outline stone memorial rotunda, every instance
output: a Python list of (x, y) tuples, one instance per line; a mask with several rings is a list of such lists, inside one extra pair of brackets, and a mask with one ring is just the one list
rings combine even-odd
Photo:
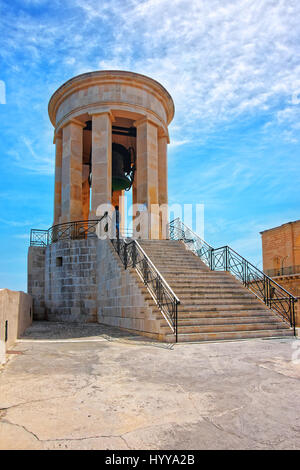
[[(69, 322), (99, 322), (168, 342), (282, 336), (294, 335), (294, 298), (228, 247), (215, 249), (202, 240), (179, 220), (168, 222), (167, 146), (169, 142), (168, 126), (174, 117), (174, 101), (165, 88), (156, 81), (143, 75), (122, 71), (97, 71), (73, 77), (54, 92), (49, 103), (49, 116), (54, 129), (55, 158), (54, 224), (47, 230), (32, 229), (28, 257), (28, 292), (33, 296), (33, 319)], [(133, 198), (132, 228), (128, 230), (124, 208), (125, 190)]]

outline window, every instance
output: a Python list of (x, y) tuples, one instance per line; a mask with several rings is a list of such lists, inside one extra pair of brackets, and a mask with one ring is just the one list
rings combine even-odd
[(62, 266), (63, 262), (63, 258), (61, 257), (56, 257), (56, 266), (58, 267)]

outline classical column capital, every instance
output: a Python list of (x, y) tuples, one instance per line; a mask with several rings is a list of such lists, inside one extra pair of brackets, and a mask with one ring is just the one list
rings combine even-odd
[(53, 144), (56, 144), (56, 141), (60, 139), (61, 141), (62, 137), (62, 133), (61, 129), (56, 130), (55, 128), (53, 140)]
[(147, 116), (145, 116), (135, 121), (134, 121), (133, 125), (137, 128), (145, 123), (149, 123), (159, 128), (159, 124), (154, 120), (151, 118)]
[(83, 129), (86, 125), (87, 124), (83, 122), (74, 118), (72, 118), (61, 124), (61, 125), (58, 129), (59, 132), (69, 125), (72, 124), (82, 128)]
[(109, 109), (106, 110), (93, 110), (88, 113), (89, 115), (93, 117), (94, 116), (104, 115), (108, 115), (112, 123), (113, 122), (115, 121), (115, 118), (111, 110)]
[(167, 140), (168, 145), (170, 142), (168, 129), (162, 128), (164, 127), (159, 127), (158, 132), (158, 137), (159, 139), (164, 138), (168, 139)]

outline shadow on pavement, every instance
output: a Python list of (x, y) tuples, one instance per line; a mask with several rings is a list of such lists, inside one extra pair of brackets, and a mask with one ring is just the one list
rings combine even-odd
[(122, 330), (116, 327), (109, 326), (96, 323), (85, 324), (81, 323), (68, 323), (58, 322), (36, 321), (25, 331), (20, 340), (33, 340), (48, 341), (85, 339), (90, 340), (122, 341), (127, 343), (138, 344), (144, 343), (148, 345), (154, 345), (158, 347), (169, 348), (167, 349), (173, 348), (171, 344), (159, 342), (149, 338)]

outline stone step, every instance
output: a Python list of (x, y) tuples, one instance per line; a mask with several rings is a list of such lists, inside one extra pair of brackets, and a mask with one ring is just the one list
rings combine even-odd
[[(293, 336), (293, 330), (270, 329), (271, 330), (240, 331), (201, 333), (190, 333), (178, 334), (178, 342), (192, 342), (209, 341), (236, 340), (240, 339), (261, 338), (276, 338), (280, 337), (282, 338), (289, 337)], [(174, 342), (174, 334), (166, 334), (165, 337), (165, 341)]]
[(179, 258), (181, 257), (177, 257), (173, 260), (161, 260), (160, 261), (158, 257), (150, 257), (151, 261), (160, 269), (167, 267), (173, 268), (176, 266), (182, 266), (187, 268), (191, 266), (201, 267), (202, 268), (210, 271), (208, 267), (205, 264), (201, 263), (196, 259), (188, 259), (188, 261), (185, 257)]
[[(219, 304), (217, 300), (211, 299), (205, 299), (210, 301), (208, 302), (204, 301), (196, 301), (192, 302), (189, 298), (184, 302), (184, 299), (180, 299), (180, 303), (178, 307), (178, 311), (185, 315), (189, 314), (189, 315), (197, 313), (201, 314), (205, 312), (210, 313), (215, 313), (217, 312), (221, 314), (229, 312), (236, 313), (234, 312), (253, 311), (270, 311), (263, 303), (255, 299), (245, 299), (249, 302), (243, 301), (243, 303), (239, 302), (234, 302), (234, 299), (228, 299), (227, 304), (224, 299), (217, 299), (221, 302)], [(145, 294), (144, 292), (145, 299), (150, 307), (156, 306), (157, 305), (150, 293), (146, 290)]]
[[(224, 271), (217, 271), (205, 270), (200, 267), (201, 268), (193, 268), (193, 270), (189, 270), (188, 268), (182, 268), (179, 270), (172, 270), (171, 268), (167, 268), (163, 270), (167, 273), (179, 276), (179, 275), (191, 277), (194, 275), (201, 276), (201, 278), (206, 279), (212, 279), (221, 280), (232, 279), (236, 280), (236, 278), (229, 273)], [(159, 266), (156, 266), (157, 270), (160, 271)]]
[(253, 295), (250, 291), (246, 292), (236, 292), (233, 290), (226, 292), (217, 292), (219, 293), (205, 291), (199, 292), (192, 291), (192, 292), (180, 291), (176, 290), (176, 295), (180, 295), (180, 300), (182, 301), (188, 299), (193, 301), (209, 299), (207, 300), (215, 300), (216, 298), (221, 299), (253, 299), (257, 301), (253, 296)]
[(144, 251), (146, 252), (148, 256), (155, 257), (157, 258), (162, 256), (163, 255), (165, 256), (164, 260), (175, 260), (179, 257), (183, 259), (192, 259), (201, 263), (203, 262), (200, 257), (197, 256), (197, 255), (190, 251), (184, 250), (179, 250), (175, 249), (171, 251), (167, 249), (158, 251), (159, 250), (151, 250), (145, 249)]
[[(209, 312), (213, 313), (215, 312), (226, 313), (224, 312), (249, 311), (258, 310), (263, 311), (267, 311), (272, 313), (263, 303), (258, 300), (250, 298), (244, 298), (242, 304), (240, 299), (236, 299), (232, 298), (228, 299), (210, 299), (194, 300), (194, 301), (189, 298), (185, 299), (179, 297), (180, 303), (177, 310), (185, 314), (190, 314), (198, 312), (202, 314), (204, 312)], [(157, 305), (150, 293), (143, 285), (144, 290), (144, 296), (147, 301), (149, 306)]]
[(177, 283), (174, 278), (171, 278), (167, 276), (163, 276), (165, 280), (169, 283), (173, 290), (178, 289), (184, 289), (188, 288), (193, 289), (198, 288), (203, 290), (206, 289), (215, 289), (221, 288), (235, 290), (235, 289), (242, 290), (251, 291), (243, 287), (243, 285), (239, 283), (237, 284), (231, 280), (219, 282), (215, 281), (209, 281), (201, 279), (197, 281), (196, 279), (192, 280), (180, 280), (179, 279)]
[(175, 277), (168, 277), (171, 280), (173, 280), (172, 287), (181, 288), (192, 288), (196, 287), (203, 288), (231, 288), (229, 287), (244, 289), (243, 285), (240, 283), (237, 284), (233, 279), (220, 280), (216, 279), (208, 280), (210, 279), (204, 279), (197, 277), (193, 279), (179, 279)]
[(177, 273), (198, 273), (200, 272), (204, 274), (209, 274), (212, 272), (211, 271), (200, 265), (200, 266), (194, 263), (189, 263), (189, 265), (183, 265), (183, 264), (179, 262), (177, 263), (173, 263), (172, 266), (159, 264), (155, 262), (152, 260), (153, 263), (159, 272), (167, 272), (176, 274)]
[(179, 273), (176, 277), (176, 274), (164, 273), (161, 270), (160, 273), (165, 279), (168, 279), (174, 283), (174, 285), (189, 285), (193, 286), (198, 284), (209, 285), (215, 285), (219, 286), (223, 284), (226, 286), (229, 284), (233, 286), (238, 286), (243, 287), (241, 283), (231, 277), (223, 278), (214, 277), (203, 275), (199, 272), (197, 275), (193, 274), (189, 275), (187, 272), (184, 276)]
[[(143, 249), (149, 257), (152, 256), (157, 256), (166, 255), (171, 258), (176, 258), (176, 255), (179, 256), (183, 257), (187, 255), (196, 257), (198, 255), (196, 255), (190, 251), (180, 248), (182, 247), (176, 248), (170, 248), (154, 249), (150, 249), (141, 245)], [(198, 257), (199, 261), (201, 261), (202, 260)]]
[[(178, 318), (178, 326), (188, 326), (211, 325), (223, 325), (228, 324), (232, 325), (239, 324), (253, 324), (251, 323), (260, 324), (282, 324), (282, 320), (274, 315), (262, 315), (252, 316), (248, 316), (226, 317), (202, 318), (182, 318), (180, 315)], [(163, 328), (165, 325), (165, 321), (162, 320), (161, 325)]]
[[(179, 341), (214, 341), (218, 340), (278, 337), (287, 337), (293, 335), (293, 331), (287, 323), (267, 307), (249, 290), (232, 275), (228, 272), (222, 271), (212, 271), (192, 252), (186, 249), (182, 242), (174, 241), (151, 241), (141, 241), (141, 245), (160, 273), (165, 278), (180, 300), (178, 308), (178, 335)], [(170, 329), (149, 292), (145, 297), (159, 321), (167, 341), (174, 341), (174, 335), (170, 334)]]
[(198, 279), (198, 275), (201, 280), (201, 278), (205, 279), (205, 278), (209, 279), (209, 278), (213, 279), (215, 276), (211, 275), (211, 272), (203, 270), (201, 267), (188, 269), (188, 268), (184, 269), (180, 267), (178, 270), (166, 268), (167, 269), (161, 269), (157, 268), (160, 273), (164, 276), (172, 277), (177, 276), (177, 278), (191, 278)]
[(285, 325), (281, 323), (272, 323), (274, 324), (266, 323), (252, 323), (250, 324), (245, 323), (241, 324), (237, 324), (207, 325), (196, 325), (180, 326), (177, 333), (181, 334), (192, 333), (190, 334), (199, 333), (229, 332), (250, 331), (275, 330), (289, 330), (289, 325)]
[(226, 297), (217, 296), (213, 297), (200, 297), (193, 299), (190, 297), (180, 299), (182, 304), (186, 306), (191, 305), (191, 306), (198, 305), (201, 307), (205, 305), (209, 306), (214, 305), (217, 307), (220, 305), (229, 305), (233, 306), (238, 305), (243, 305), (256, 304), (260, 301), (255, 298), (254, 296), (248, 297), (236, 296), (238, 297)]
[(179, 318), (185, 319), (208, 318), (228, 318), (245, 317), (243, 318), (258, 316), (271, 314), (270, 315), (280, 318), (281, 317), (276, 315), (274, 313), (265, 308), (248, 310), (247, 309), (227, 310), (220, 311), (216, 310), (210, 310), (210, 311), (206, 309), (202, 311), (200, 310), (196, 311), (184, 311), (181, 305), (179, 305), (178, 314)]
[(234, 306), (226, 305), (219, 305), (218, 308), (213, 306), (203, 305), (202, 309), (198, 305), (187, 306), (179, 303), (178, 309), (182, 314), (187, 315), (192, 315), (196, 313), (202, 314), (203, 313), (212, 314), (217, 313), (221, 315), (231, 313), (233, 314), (237, 312), (243, 313), (244, 312), (251, 312), (256, 311), (265, 312), (269, 312), (270, 310), (262, 304), (261, 305), (253, 305), (253, 307), (250, 305), (232, 305)]
[[(210, 306), (213, 305), (217, 307), (221, 304), (235, 306), (236, 303), (240, 305), (248, 304), (253, 304), (257, 305), (258, 300), (251, 293), (247, 294), (247, 292), (241, 294), (232, 292), (225, 294), (218, 294), (218, 297), (210, 294), (198, 294), (193, 295), (188, 293), (181, 293), (180, 296), (176, 290), (175, 293), (179, 299), (181, 304), (186, 307), (189, 305), (199, 305), (199, 307), (206, 305)], [(146, 300), (150, 300), (153, 299), (149, 291), (145, 295)]]
[(147, 246), (152, 249), (154, 249), (158, 247), (171, 247), (178, 246), (179, 248), (182, 247), (185, 249), (185, 245), (180, 241), (176, 240), (138, 240), (138, 243), (142, 246)]
[(245, 294), (252, 295), (251, 291), (244, 292), (244, 289), (236, 289), (233, 287), (230, 288), (214, 286), (196, 286), (194, 287), (186, 287), (184, 288), (180, 287), (176, 287), (175, 291), (178, 296), (185, 295), (200, 295), (217, 296), (231, 294), (241, 295)]

